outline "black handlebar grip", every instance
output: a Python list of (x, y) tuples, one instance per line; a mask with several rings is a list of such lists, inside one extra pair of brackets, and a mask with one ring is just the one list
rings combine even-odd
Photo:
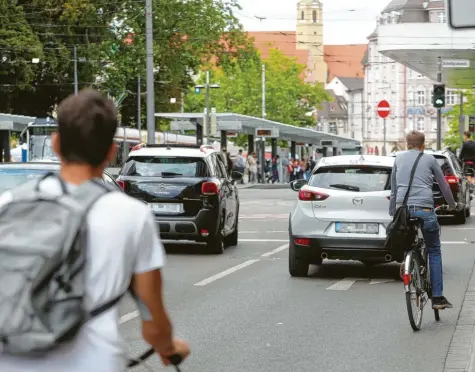
[(172, 355), (167, 357), (167, 358), (170, 362), (172, 365), (177, 366), (181, 364), (183, 360), (182, 356), (179, 354), (174, 354)]

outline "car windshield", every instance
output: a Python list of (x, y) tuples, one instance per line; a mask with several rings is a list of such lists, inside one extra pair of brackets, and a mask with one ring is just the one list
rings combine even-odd
[(314, 187), (330, 189), (336, 189), (355, 192), (370, 192), (381, 191), (390, 189), (390, 182), (391, 168), (385, 167), (355, 166), (333, 166), (329, 167), (322, 167), (316, 170), (309, 180), (309, 185)]
[(0, 194), (6, 191), (11, 189), (22, 185), (27, 182), (40, 177), (47, 173), (50, 170), (44, 169), (15, 169), (0, 169)]
[(208, 175), (206, 163), (201, 158), (189, 157), (167, 157), (145, 156), (135, 156), (128, 159), (122, 170), (121, 174), (128, 176), (157, 177), (205, 177)]

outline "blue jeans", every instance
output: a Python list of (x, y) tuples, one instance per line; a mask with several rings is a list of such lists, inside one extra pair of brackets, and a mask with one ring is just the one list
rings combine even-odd
[(428, 252), (432, 291), (433, 297), (439, 297), (443, 296), (443, 279), (442, 260), (441, 251), (440, 232), (440, 228), (435, 211), (425, 211), (418, 207), (409, 207), (409, 211), (413, 217), (420, 218), (424, 221), (422, 232)]

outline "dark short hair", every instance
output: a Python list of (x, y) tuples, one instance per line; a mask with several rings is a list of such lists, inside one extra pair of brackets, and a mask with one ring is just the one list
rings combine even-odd
[(407, 148), (409, 149), (420, 148), (424, 145), (425, 141), (425, 136), (423, 133), (416, 131), (411, 131), (411, 132), (407, 134), (406, 139)]
[(117, 112), (114, 103), (95, 90), (90, 89), (86, 89), (81, 91), (76, 95), (68, 97), (59, 104), (57, 117), (61, 156), (66, 162), (77, 163), (86, 163), (94, 167), (100, 166), (104, 161), (111, 146), (118, 125)]
[(471, 132), (467, 131), (465, 131), (464, 134), (464, 136), (468, 137), (466, 138), (471, 138)]

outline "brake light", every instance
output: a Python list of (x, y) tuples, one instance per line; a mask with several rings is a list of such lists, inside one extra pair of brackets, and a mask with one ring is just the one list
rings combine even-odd
[(296, 238), (295, 240), (295, 244), (300, 245), (306, 246), (310, 246), (310, 239), (306, 238)]
[(202, 185), (201, 189), (201, 193), (204, 195), (214, 195), (218, 194), (218, 187), (216, 183), (212, 182), (204, 182)]
[(457, 176), (451, 175), (453, 176), (445, 176), (446, 181), (450, 184), (458, 184), (459, 181)]
[(402, 277), (404, 285), (409, 285), (410, 281), (411, 281), (411, 277), (410, 274), (406, 273), (404, 273)]
[(298, 196), (299, 200), (304, 201), (321, 201), (326, 200), (329, 196), (329, 195), (322, 193), (317, 192), (308, 190), (300, 190)]
[(116, 180), (117, 184), (123, 189), (121, 190), (125, 190), (125, 182), (121, 180)]

